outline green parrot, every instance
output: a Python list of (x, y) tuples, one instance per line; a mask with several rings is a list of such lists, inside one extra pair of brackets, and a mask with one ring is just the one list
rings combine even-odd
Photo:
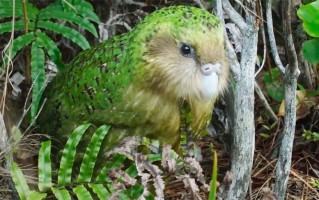
[(186, 116), (189, 121), (189, 130), (196, 135), (206, 128), (210, 120), (215, 100), (227, 88), (227, 78), (229, 74), (229, 68), (226, 57), (223, 28), (217, 17), (202, 9), (184, 6), (173, 6), (160, 9), (149, 15), (128, 33), (116, 36), (80, 53), (74, 60), (49, 83), (43, 95), (42, 101), (44, 105), (37, 121), (40, 131), (53, 137), (55, 141), (65, 143), (68, 136), (76, 127), (84, 123), (90, 123), (98, 127), (104, 124), (110, 125), (111, 129), (104, 140), (102, 148), (106, 151), (111, 149), (117, 145), (127, 136), (143, 136), (153, 139), (157, 139), (162, 144), (171, 144), (176, 150), (179, 145), (183, 124), (181, 119)]

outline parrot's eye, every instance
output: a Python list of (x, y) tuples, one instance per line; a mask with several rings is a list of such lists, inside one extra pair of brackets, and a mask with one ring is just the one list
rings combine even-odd
[(189, 57), (187, 58), (193, 57), (194, 50), (191, 46), (186, 44), (182, 44), (180, 48), (180, 50), (181, 54), (185, 57)]

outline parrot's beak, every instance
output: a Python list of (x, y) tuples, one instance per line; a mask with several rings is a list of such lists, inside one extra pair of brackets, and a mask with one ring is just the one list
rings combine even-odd
[(218, 89), (218, 85), (219, 77), (221, 74), (221, 63), (217, 63), (213, 64), (212, 63), (208, 63), (201, 66), (200, 65), (200, 70), (203, 76), (201, 78), (202, 91), (206, 99), (208, 100), (215, 96), (216, 96)]
[(212, 63), (209, 63), (202, 65), (200, 68), (201, 71), (204, 75), (209, 76), (214, 72), (218, 75), (222, 74), (221, 73), (221, 63), (217, 63), (213, 64)]

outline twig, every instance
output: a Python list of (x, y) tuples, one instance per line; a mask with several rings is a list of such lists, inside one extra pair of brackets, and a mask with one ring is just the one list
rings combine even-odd
[[(226, 43), (227, 54), (228, 60), (230, 63), (230, 67), (233, 74), (235, 80), (239, 77), (240, 69), (240, 64), (239, 64), (237, 56), (234, 49), (227, 36), (226, 28), (225, 30), (224, 28), (224, 36)], [(223, 25), (225, 27), (225, 22), (223, 16), (223, 12), (221, 0), (217, 0), (216, 2), (216, 6), (214, 10), (216, 14), (220, 21)]]
[[(6, 66), (6, 74), (4, 88), (3, 93), (1, 98), (0, 107), (0, 112), (1, 112), (3, 116), (5, 111), (6, 97), (8, 87), (8, 83), (10, 83), (10, 82), (9, 78), (12, 71), (11, 67), (13, 64), (11, 59), (13, 43), (14, 34), (15, 20), (15, 9), (12, 9), (12, 19), (11, 24), (12, 22), (11, 33), (10, 38), (7, 44), (3, 50), (1, 54), (1, 56), (4, 64), (5, 62)], [(12, 3), (12, 8), (15, 8), (15, 1), (13, 0)], [(5, 53), (8, 51), (8, 54)], [(7, 63), (6, 61), (7, 59)], [(11, 72), (10, 70), (11, 68)]]
[(306, 181), (301, 177), (299, 176), (297, 172), (296, 173), (293, 169), (289, 172), (298, 179), (300, 180), (309, 188), (319, 197), (319, 192), (315, 189), (314, 189), (312, 185), (308, 184), (310, 183)]
[(270, 115), (271, 120), (275, 121), (276, 123), (278, 120), (278, 119), (276, 115), (268, 103), (268, 102), (262, 91), (259, 86), (257, 82), (255, 80), (255, 86), (254, 84), (255, 90), (255, 91), (261, 101), (261, 102), (263, 106)]
[(274, 61), (277, 66), (283, 75), (284, 73), (285, 75), (285, 69), (280, 59), (277, 48), (273, 29), (272, 12), (271, 8), (272, 10), (271, 4), (272, 6), (272, 0), (267, 0), (266, 7), (266, 11), (267, 29), (268, 33), (269, 41), (271, 52), (273, 56)]
[(263, 42), (263, 59), (261, 65), (260, 65), (258, 70), (257, 71), (256, 73), (255, 71), (255, 78), (263, 68), (266, 60), (266, 51), (267, 53), (266, 39), (264, 27), (263, 22), (264, 22), (262, 13), (262, 9), (261, 0), (257, 1), (259, 2), (259, 7), (258, 5), (259, 11), (258, 9), (258, 14), (261, 19), (260, 28), (261, 33)]
[(194, 1), (198, 6), (199, 4), (199, 7), (205, 10), (207, 10), (207, 8), (202, 4), (201, 0), (194, 0)]
[(292, 153), (296, 122), (296, 98), (297, 80), (300, 73), (298, 66), (298, 62), (296, 53), (293, 41), (291, 27), (291, 1), (282, 1), (283, 25), (283, 31), (284, 35), (285, 47), (287, 51), (287, 55), (289, 64), (286, 71), (285, 76), (285, 121), (283, 133), (283, 137), (280, 148), (278, 161), (276, 171), (276, 178), (275, 183), (274, 190), (277, 195), (279, 200), (284, 200), (291, 166), (291, 161)]
[(276, 159), (275, 159), (269, 162), (269, 161), (265, 159), (267, 162), (268, 163), (264, 166), (262, 168), (252, 175), (253, 177), (257, 177), (258, 175), (264, 171), (270, 169), (267, 167), (271, 166), (274, 167), (273, 164), (278, 160)]
[(227, 14), (232, 20), (239, 28), (242, 32), (247, 26), (247, 24), (246, 23), (240, 14), (237, 12), (236, 11), (232, 6), (228, 0), (223, 0), (222, 2), (223, 8)]
[[(25, 69), (26, 83), (29, 84), (32, 82), (31, 79), (31, 74), (30, 57), (30, 49), (28, 45), (26, 48), (26, 53), (25, 58), (26, 64)], [(28, 34), (29, 32), (29, 23), (27, 7), (27, 1), (25, 0), (22, 1), (23, 6), (24, 22), (24, 30), (25, 34)]]
[[(17, 123), (17, 127), (20, 127), (24, 118), (27, 114), (30, 109), (31, 109), (33, 103), (32, 101), (30, 105), (27, 105), (27, 102), (30, 97), (31, 97), (31, 93), (32, 89), (33, 88), (36, 81), (39, 76), (40, 75), (38, 75), (35, 80), (32, 84), (28, 92), (26, 100), (24, 106), (24, 110), (21, 117), (19, 122)], [(27, 128), (26, 127), (25, 133), (29, 131), (29, 130), (35, 123), (35, 121), (38, 117), (42, 110), (45, 103), (46, 103), (46, 98), (39, 107), (39, 108), (36, 115), (33, 120), (32, 120)], [(41, 88), (40, 87), (40, 92), (41, 94), (43, 90), (44, 91), (46, 85), (49, 79), (47, 78), (45, 81), (45, 82)]]

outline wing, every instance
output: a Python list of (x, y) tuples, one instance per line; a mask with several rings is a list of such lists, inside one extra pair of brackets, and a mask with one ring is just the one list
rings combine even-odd
[[(60, 72), (47, 87), (43, 95), (42, 102), (45, 103), (41, 113), (37, 120), (39, 126), (42, 133), (47, 133), (50, 135), (54, 135), (58, 133), (67, 134), (80, 124), (85, 122), (96, 121), (102, 121), (109, 124), (124, 123), (125, 119), (129, 118), (132, 113), (124, 113), (125, 118), (114, 116), (120, 108), (117, 104), (121, 101), (124, 89), (132, 82), (130, 63), (127, 62), (126, 50), (126, 45), (128, 42), (128, 38), (126, 34), (117, 36), (98, 45), (80, 53), (67, 67), (64, 71)], [(116, 121), (116, 119), (124, 119), (121, 121)]]

